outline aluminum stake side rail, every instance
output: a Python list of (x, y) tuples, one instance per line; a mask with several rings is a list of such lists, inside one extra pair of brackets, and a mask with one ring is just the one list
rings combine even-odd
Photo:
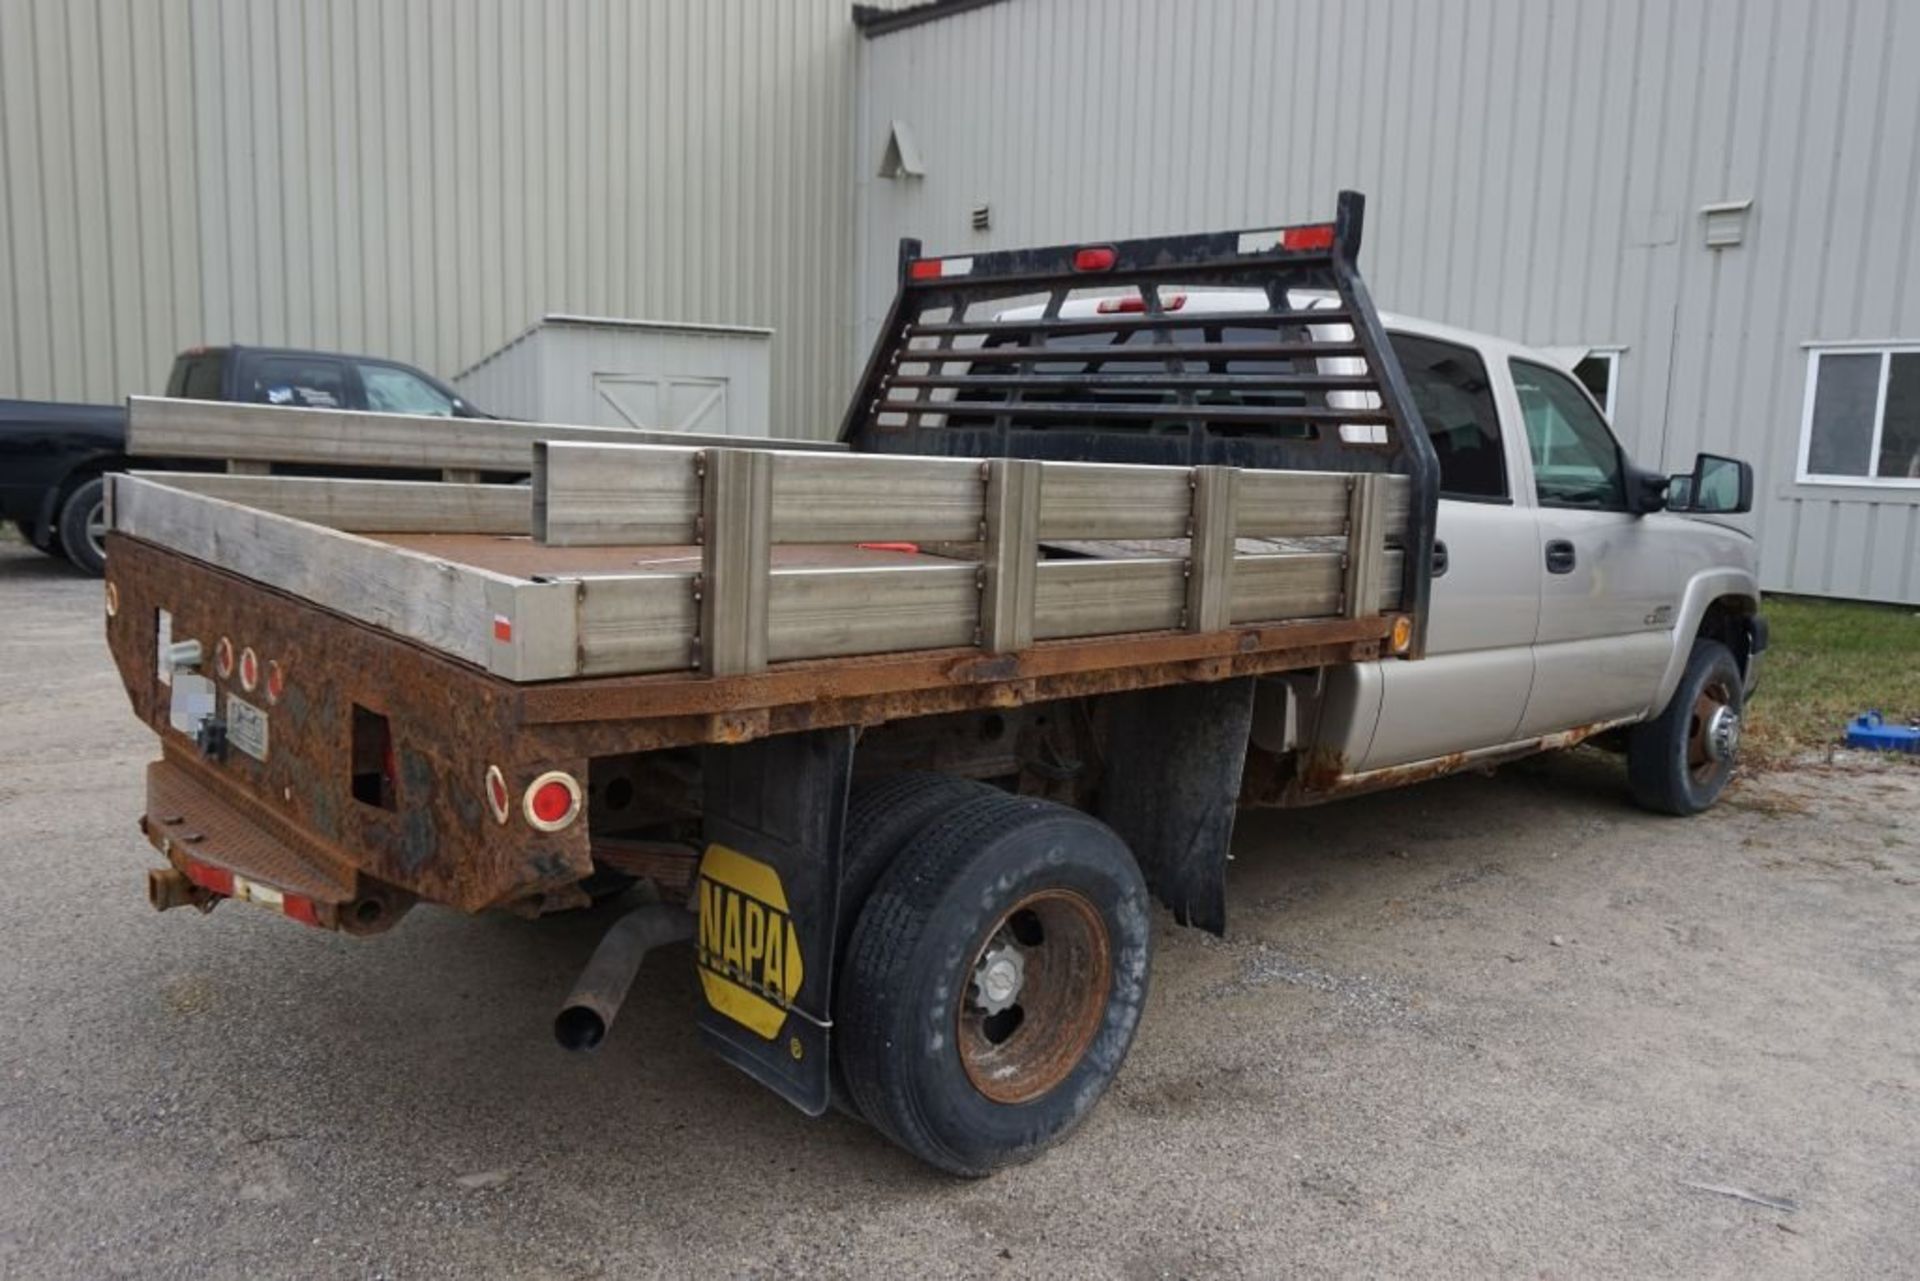
[[(903, 246), (900, 289), (842, 429), (842, 449), (747, 440), (664, 443), (662, 434), (488, 423), (485, 437), (386, 416), (133, 400), (129, 432), (230, 460), (235, 474), (134, 473), (112, 478), (108, 637), (135, 710), (161, 738), (141, 828), (167, 861), (149, 885), (157, 907), (251, 899), (319, 927), (375, 934), (419, 901), (541, 914), (647, 879), (673, 914), (695, 908), (705, 1036), (719, 1053), (811, 1114), (826, 1108), (837, 1055), (855, 1095), (885, 1036), (835, 1037), (836, 1007), (897, 988), (861, 972), (863, 908), (933, 835), (920, 829), (963, 802), (1029, 807), (991, 819), (1009, 829), (1082, 811), (1122, 855), (1102, 872), (1151, 889), (1185, 922), (1223, 929), (1225, 854), (1259, 682), (1421, 652), (1436, 490), (1434, 459), (1356, 269), (1362, 201), (1344, 192), (1333, 223), (940, 258)], [(1062, 1098), (1118, 994), (1140, 905), (1102, 905), (1072, 886), (1038, 885), (1046, 905), (956, 945), (991, 968), (999, 1041), (975, 1029), (959, 1064), (988, 1109)], [(669, 919), (613, 936), (557, 1027), (567, 1045), (597, 1045), (646, 946), (687, 932)], [(529, 472), (528, 485), (273, 475), (272, 464), (320, 459), (463, 475)], [(969, 1172), (1016, 1158), (1070, 1122), (967, 1156), (895, 1131), (877, 1095), (859, 1110), (922, 1157)], [(1193, 290), (1262, 288), (1267, 307), (1182, 319)]]

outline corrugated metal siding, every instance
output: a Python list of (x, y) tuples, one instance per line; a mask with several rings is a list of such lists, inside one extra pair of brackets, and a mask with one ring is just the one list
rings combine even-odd
[(835, 428), (851, 365), (851, 116), (857, 39), (844, 0), (664, 0), (637, 5), (614, 0), (416, 0), (0, 0), (0, 394), (104, 401), (159, 389), (175, 350), (197, 342), (283, 343), (379, 352), (450, 375), (550, 311), (774, 326), (775, 426), (817, 436)]
[[(1143, 0), (1011, 0), (870, 41), (863, 50), (858, 149), (862, 337), (869, 340), (892, 293), (896, 239), (918, 235), (936, 252), (1291, 221), (1327, 213), (1340, 186), (1366, 191), (1371, 209), (1363, 266), (1383, 306), (1541, 345), (1624, 345), (1617, 416), (1624, 441), (1642, 463), (1681, 469), (1703, 447), (1749, 456), (1759, 472), (1764, 581), (1772, 589), (1920, 602), (1920, 496), (1911, 491), (1830, 490), (1793, 483), (1809, 340), (1920, 337), (1920, 5), (1898, 0), (1222, 0), (1187, 6)], [(1746, 244), (1719, 252), (1704, 248), (1700, 205), (1753, 197)], [(922, 180), (875, 178), (892, 120), (909, 124), (929, 172)], [(969, 210), (991, 203), (992, 231), (971, 231)]]

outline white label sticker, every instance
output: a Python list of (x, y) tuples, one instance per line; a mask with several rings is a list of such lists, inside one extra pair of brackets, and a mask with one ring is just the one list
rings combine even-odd
[(268, 754), (268, 715), (266, 711), (229, 692), (227, 699), (227, 738), (233, 746), (264, 763)]

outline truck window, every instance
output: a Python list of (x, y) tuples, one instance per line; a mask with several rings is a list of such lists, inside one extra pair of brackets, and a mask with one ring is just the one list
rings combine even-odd
[(247, 358), (243, 368), (242, 386), (236, 399), (248, 402), (297, 407), (342, 408), (347, 405), (345, 365), (340, 361), (317, 357), (294, 355), (261, 355)]
[(224, 357), (216, 352), (179, 359), (167, 393), (172, 398), (213, 401), (222, 399), (222, 378)]
[(1538, 499), (1543, 505), (1626, 510), (1621, 452), (1605, 422), (1582, 390), (1565, 374), (1531, 362), (1515, 360), (1509, 363), (1527, 431)]
[(454, 411), (454, 401), (415, 373), (396, 366), (361, 361), (357, 366), (365, 393), (368, 409), (375, 412), (440, 416), (451, 416)]
[(1484, 362), (1472, 348), (1412, 335), (1396, 333), (1389, 336), (1440, 463), (1442, 497), (1480, 501), (1511, 502), (1497, 412)]

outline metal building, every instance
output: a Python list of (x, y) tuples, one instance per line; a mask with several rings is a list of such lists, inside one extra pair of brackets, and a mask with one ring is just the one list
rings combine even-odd
[(821, 0), (0, 0), (0, 394), (93, 401), (158, 390), (174, 350), (198, 342), (286, 343), (373, 351), (453, 374), (551, 312), (771, 328), (771, 427), (792, 435), (829, 435), (891, 287), (896, 239), (911, 233), (941, 251), (1277, 222), (1323, 214), (1342, 185), (1372, 200), (1364, 266), (1384, 306), (1560, 348), (1594, 350), (1624, 439), (1640, 463), (1681, 469), (1701, 447), (1749, 456), (1759, 468), (1765, 585), (1775, 589), (1920, 603), (1920, 4), (1897, 0), (968, 0), (858, 5)]
[(795, 434), (824, 435), (836, 425), (853, 355), (851, 120), (858, 38), (845, 0), (405, 0), (0, 0), (0, 396), (106, 401), (162, 389), (172, 355), (185, 345), (231, 341), (350, 349), (409, 360), (444, 376), (465, 368), (549, 312), (772, 327), (773, 426)]
[(857, 112), (862, 332), (871, 334), (892, 287), (896, 239), (919, 235), (931, 253), (1303, 220), (1328, 213), (1338, 187), (1362, 189), (1371, 200), (1363, 267), (1382, 307), (1559, 348), (1600, 349), (1623, 442), (1640, 464), (1684, 471), (1697, 449), (1733, 453), (1755, 462), (1766, 588), (1920, 603), (1920, 74), (1920, 4), (1896, 0), (1005, 0), (877, 34), (865, 44)]

